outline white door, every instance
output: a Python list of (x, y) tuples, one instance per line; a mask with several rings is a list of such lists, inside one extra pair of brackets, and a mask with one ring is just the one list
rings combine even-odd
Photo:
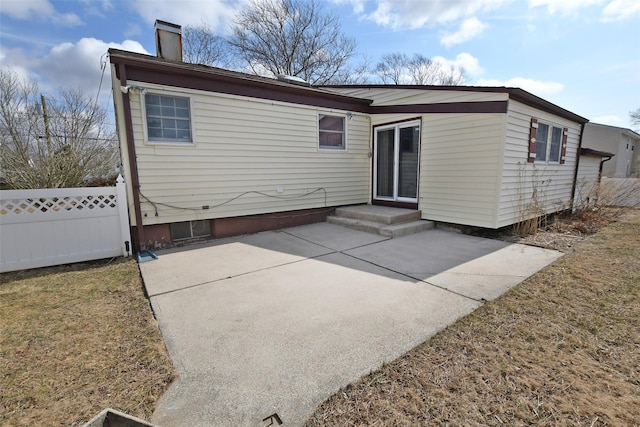
[(374, 133), (374, 172), (373, 199), (378, 200), (417, 203), (418, 191), (420, 132), (420, 121), (413, 121), (377, 127)]

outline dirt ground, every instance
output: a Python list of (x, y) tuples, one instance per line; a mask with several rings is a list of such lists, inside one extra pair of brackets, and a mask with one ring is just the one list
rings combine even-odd
[[(449, 425), (640, 426), (640, 265), (640, 209), (606, 218), (595, 218), (600, 224), (569, 219), (539, 234), (516, 240), (565, 250), (565, 256), (496, 300), (490, 302), (400, 358), (341, 390), (320, 406), (308, 422), (307, 426), (380, 426)], [(616, 219), (597, 233), (589, 236), (591, 231)]]

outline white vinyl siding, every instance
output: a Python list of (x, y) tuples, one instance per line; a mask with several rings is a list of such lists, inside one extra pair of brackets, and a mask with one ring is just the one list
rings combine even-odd
[(593, 198), (595, 194), (595, 190), (594, 186), (598, 184), (598, 180), (601, 157), (588, 155), (582, 155), (580, 159), (577, 178), (574, 204), (574, 208), (584, 208), (593, 202)]
[(175, 145), (145, 145), (140, 96), (131, 95), (131, 107), (140, 183), (143, 221), (145, 225), (152, 224), (239, 216), (324, 207), (326, 193), (326, 207), (368, 202), (370, 192), (370, 160), (369, 156), (370, 126), (368, 117), (355, 113), (347, 126), (348, 150), (318, 150), (318, 114), (345, 116), (347, 112), (220, 94), (186, 90), (182, 92), (191, 98), (194, 136), (197, 146), (182, 147)]
[(424, 219), (483, 227), (494, 227), (500, 179), (501, 164), (500, 160), (504, 138), (505, 114), (428, 114), (423, 116), (419, 195), (419, 208)]
[[(500, 227), (516, 223), (534, 215), (530, 205), (535, 196), (538, 205), (545, 214), (560, 211), (570, 207), (573, 180), (580, 133), (580, 124), (511, 100), (508, 112), (501, 192), (496, 226)], [(527, 163), (528, 151), (528, 142), (531, 118), (537, 118), (539, 122), (546, 123), (561, 128), (568, 128), (567, 146), (564, 164), (554, 163)]]

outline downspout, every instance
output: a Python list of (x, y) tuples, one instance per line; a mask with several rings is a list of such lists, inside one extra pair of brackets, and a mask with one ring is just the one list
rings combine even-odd
[(570, 203), (569, 208), (570, 212), (573, 212), (574, 207), (575, 195), (577, 184), (578, 171), (580, 160), (580, 154), (582, 146), (585, 126), (585, 123), (581, 123), (579, 143), (576, 154), (576, 162), (573, 179), (572, 186)]
[[(140, 202), (140, 187), (134, 141), (133, 125), (132, 125), (129, 93), (123, 93), (123, 98), (124, 118), (127, 143), (131, 181), (133, 191), (134, 207), (134, 212), (136, 220), (136, 233), (137, 237), (138, 251), (146, 251), (146, 245)], [(121, 63), (118, 68), (121, 86), (127, 87), (126, 69), (125, 65)]]
[(605, 162), (611, 160), (612, 156), (607, 156), (607, 158), (605, 159), (600, 161), (598, 179), (597, 178), (598, 189), (596, 193), (595, 204), (595, 206), (598, 206), (598, 201), (600, 193), (600, 188), (601, 180), (602, 176), (603, 166)]
[(600, 184), (602, 176), (603, 168), (604, 163), (612, 159), (613, 156), (607, 156), (606, 159), (602, 160), (601, 160), (599, 168), (598, 183), (599, 184)]

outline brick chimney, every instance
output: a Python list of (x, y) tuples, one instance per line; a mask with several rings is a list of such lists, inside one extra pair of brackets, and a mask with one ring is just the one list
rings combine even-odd
[(155, 33), (157, 56), (161, 58), (182, 62), (182, 43), (181, 26), (171, 23), (159, 20), (156, 20), (154, 25)]

